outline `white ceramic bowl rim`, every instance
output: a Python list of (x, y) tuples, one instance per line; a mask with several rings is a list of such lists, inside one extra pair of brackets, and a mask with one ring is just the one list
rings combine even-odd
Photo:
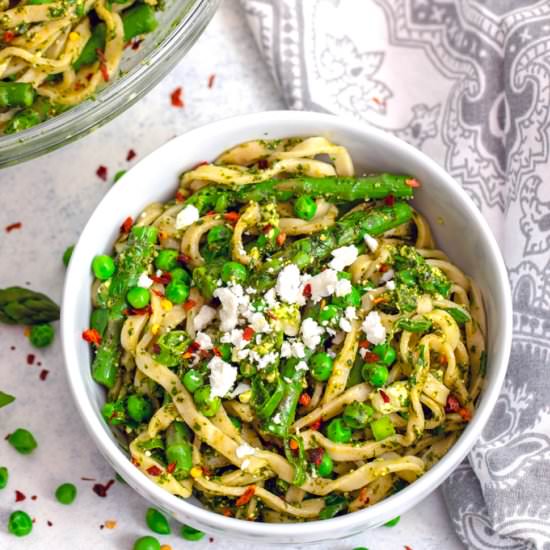
[[(82, 328), (74, 326), (74, 317), (79, 305), (79, 297), (75, 291), (75, 279), (78, 275), (74, 260), (89, 262), (81, 244), (99, 221), (103, 204), (120, 198), (125, 190), (114, 186), (107, 194), (91, 216), (76, 246), (66, 277), (63, 299), (61, 328), (65, 361), (70, 387), (78, 409), (89, 432), (103, 454), (131, 485), (140, 487), (140, 492), (168, 510), (176, 510), (190, 519), (236, 535), (273, 539), (315, 537), (321, 541), (324, 535), (340, 531), (361, 530), (364, 525), (394, 516), (402, 510), (404, 501), (416, 501), (439, 485), (463, 459), (475, 443), (487, 421), (498, 398), (505, 375), (511, 345), (512, 319), (512, 307), (509, 292), (505, 295), (505, 303), (501, 304), (505, 317), (502, 321), (504, 337), (499, 348), (491, 350), (491, 359), (497, 366), (492, 386), (484, 388), (481, 401), (472, 420), (458, 440), (449, 451), (431, 470), (407, 487), (373, 506), (357, 512), (327, 520), (302, 523), (272, 524), (245, 521), (226, 517), (202, 508), (171, 495), (148, 479), (132, 465), (127, 456), (105, 433), (101, 415), (87, 396), (84, 379), (77, 368), (70, 367), (78, 364), (75, 335)], [(278, 126), (287, 122), (306, 124), (316, 122), (344, 132), (352, 130), (363, 135), (414, 157), (445, 183), (452, 200), (461, 204), (475, 221), (482, 238), (488, 244), (498, 269), (494, 274), (496, 287), (508, 288), (507, 272), (496, 241), (481, 214), (462, 188), (434, 161), (410, 145), (389, 134), (353, 121), (326, 114), (289, 111), (271, 111), (221, 120), (193, 130), (168, 142), (164, 147), (177, 140), (199, 144), (206, 136), (226, 132), (228, 127), (261, 126), (261, 122), (277, 121)], [(130, 169), (138, 172), (141, 164), (154, 162), (160, 148)]]

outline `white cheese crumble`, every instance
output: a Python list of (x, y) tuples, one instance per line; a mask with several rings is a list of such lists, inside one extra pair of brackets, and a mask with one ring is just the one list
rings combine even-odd
[(149, 289), (152, 286), (154, 281), (150, 278), (146, 272), (143, 272), (139, 277), (137, 284), (138, 287)]
[(175, 224), (176, 230), (182, 229), (198, 221), (200, 217), (198, 209), (193, 205), (187, 205), (177, 214)]
[(281, 413), (278, 413), (274, 415), (272, 419), (273, 423), (278, 424), (280, 424), (282, 421)]
[(322, 298), (330, 296), (335, 292), (339, 280), (336, 271), (332, 269), (327, 269), (311, 278), (308, 282), (311, 288), (311, 300), (315, 303), (319, 302)]
[(250, 323), (255, 332), (262, 333), (267, 333), (273, 331), (269, 323), (265, 317), (262, 313), (257, 312), (250, 314), (249, 319)]
[(236, 327), (238, 320), (238, 313), (239, 301), (238, 297), (234, 294), (230, 288), (224, 287), (215, 289), (214, 296), (220, 300), (222, 308), (219, 312), (220, 322), (220, 331), (230, 331)]
[(216, 315), (216, 310), (208, 305), (203, 305), (193, 320), (193, 326), (196, 331), (200, 331), (207, 327), (213, 320)]
[(352, 326), (349, 320), (344, 317), (342, 317), (339, 322), (339, 326), (344, 332), (348, 333), (352, 330)]
[(393, 279), (394, 277), (394, 271), (393, 269), (389, 269), (389, 270), (382, 274), (381, 278), (380, 276), (380, 281), (385, 283)]
[(303, 322), (301, 326), (301, 331), (302, 339), (306, 347), (310, 349), (316, 348), (319, 344), (321, 340), (321, 335), (323, 334), (324, 330), (314, 319), (310, 318), (306, 318)]
[(386, 288), (389, 290), (395, 290), (396, 287), (395, 282), (393, 279), (386, 282)]
[(336, 286), (335, 293), (337, 297), (342, 297), (347, 295), (351, 293), (352, 291), (352, 286), (351, 282), (347, 279), (339, 279), (337, 282)]
[(222, 360), (220, 357), (214, 356), (208, 364), (210, 375), (209, 379), (211, 388), (211, 393), (212, 397), (223, 397), (230, 391), (236, 380), (238, 371), (237, 368)]
[(380, 316), (377, 311), (371, 311), (365, 318), (362, 324), (362, 329), (365, 333), (368, 341), (375, 345), (380, 344), (384, 342), (386, 338), (386, 328), (382, 325)]
[(245, 442), (236, 448), (235, 451), (237, 458), (243, 458), (247, 456), (250, 456), (255, 454), (256, 450), (247, 443)]
[(250, 385), (244, 382), (239, 382), (235, 388), (228, 396), (232, 399), (251, 389)]
[(275, 290), (276, 289), (272, 288), (271, 289), (267, 291), (264, 295), (264, 299), (266, 303), (269, 307), (274, 307), (277, 305), (277, 301), (275, 295)]
[(344, 314), (347, 319), (351, 321), (357, 319), (356, 309), (352, 306), (349, 306), (345, 308), (345, 310)]
[(212, 341), (209, 335), (203, 332), (198, 332), (195, 338), (195, 342), (199, 345), (201, 349), (205, 350), (209, 350), (212, 349), (213, 345)]
[(366, 244), (371, 251), (371, 252), (375, 252), (378, 248), (378, 243), (377, 239), (366, 233), (365, 232), (364, 239), (364, 240)]
[(285, 340), (281, 346), (280, 355), (284, 358), (293, 357), (301, 359), (305, 357), (305, 349), (304, 345), (301, 341), (293, 340)]
[(305, 361), (299, 361), (295, 368), (296, 371), (306, 371), (310, 369)]
[(382, 414), (389, 414), (407, 409), (409, 397), (408, 385), (408, 381), (396, 381), (382, 390), (390, 400), (386, 403), (379, 390), (372, 393), (369, 397), (374, 408)]
[(347, 267), (354, 263), (358, 256), (358, 248), (354, 245), (350, 245), (342, 247), (336, 249), (331, 252), (333, 258), (329, 264), (329, 267), (337, 271), (343, 271)]
[(275, 288), (276, 292), (282, 301), (291, 304), (297, 304), (301, 305), (305, 304), (301, 282), (300, 272), (297, 266), (293, 264), (289, 264), (281, 270), (278, 276)]
[(241, 464), (241, 470), (247, 470), (250, 465), (251, 461), (248, 458), (244, 460), (243, 461)]

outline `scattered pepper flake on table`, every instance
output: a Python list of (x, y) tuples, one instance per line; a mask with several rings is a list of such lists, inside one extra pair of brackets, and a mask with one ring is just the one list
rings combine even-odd
[(34, 354), (28, 354), (26, 360), (28, 365), (32, 365), (34, 364), (35, 356)]
[(103, 165), (101, 165), (97, 168), (96, 173), (96, 175), (101, 179), (104, 181), (107, 181), (108, 171), (107, 167)]
[(49, 370), (45, 369), (44, 369), (40, 371), (39, 377), (41, 381), (45, 381), (49, 373)]
[(109, 529), (113, 529), (116, 528), (117, 524), (117, 521), (113, 520), (106, 520), (104, 524), (105, 528)]
[(53, 526), (53, 523), (49, 520), (47, 520), (47, 524), (49, 527)]
[(177, 87), (170, 95), (171, 103), (173, 107), (182, 108), (184, 107), (184, 102), (181, 96), (183, 91), (182, 87)]
[(208, 78), (208, 87), (210, 90), (213, 86), (215, 81), (216, 75), (214, 74), (210, 74)]
[(26, 495), (20, 491), (19, 490), (15, 490), (15, 502), (20, 502), (25, 500), (26, 499)]
[(112, 479), (105, 484), (98, 483), (94, 484), (92, 488), (95, 494), (100, 497), (106, 497), (109, 489), (110, 489), (115, 482), (115, 481), (116, 480)]
[(127, 154), (126, 159), (128, 162), (135, 158), (137, 156), (136, 152), (132, 149), (129, 149), (128, 153)]
[(22, 227), (22, 223), (20, 222), (16, 222), (14, 223), (10, 224), (4, 228), (7, 233), (9, 233), (14, 230), (21, 229)]

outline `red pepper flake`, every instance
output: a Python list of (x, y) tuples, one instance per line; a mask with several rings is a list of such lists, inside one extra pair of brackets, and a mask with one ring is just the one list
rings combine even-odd
[(161, 475), (162, 473), (162, 471), (158, 466), (154, 465), (146, 469), (146, 470), (149, 475), (157, 477)]
[(37, 495), (32, 495), (31, 498), (31, 500), (35, 501), (36, 499), (37, 501)]
[(366, 505), (369, 501), (370, 499), (367, 493), (367, 489), (368, 488), (364, 487), (360, 490), (358, 497), (360, 501), (363, 505)]
[(169, 272), (165, 272), (160, 276), (152, 275), (150, 276), (151, 280), (155, 283), (162, 284), (167, 284), (171, 282), (172, 278), (171, 274)]
[(255, 330), (252, 327), (248, 326), (243, 330), (243, 334), (242, 336), (245, 341), (250, 341), (254, 335), (255, 334)]
[(8, 43), (12, 41), (15, 37), (15, 33), (11, 31), (5, 31), (3, 34), (3, 42)]
[(107, 181), (108, 174), (108, 170), (106, 166), (102, 165), (101, 165), (96, 169), (96, 174), (101, 180), (106, 181)]
[(49, 520), (47, 520), (47, 524), (49, 527), (53, 526), (53, 523)]
[(247, 488), (243, 494), (238, 498), (236, 502), (236, 506), (239, 507), (248, 504), (254, 495), (255, 493), (255, 487), (256, 486), (252, 485), (248, 487)]
[(218, 348), (214, 346), (212, 349), (213, 353), (218, 357), (221, 357), (221, 352)]
[(231, 223), (235, 223), (239, 220), (240, 216), (238, 212), (228, 212), (224, 214), (224, 219), (229, 222)]
[(268, 310), (268, 311), (265, 312), (266, 316), (273, 320), (277, 320), (278, 318), (274, 313)]
[(388, 206), (393, 206), (395, 203), (395, 196), (390, 194), (384, 199), (384, 203)]
[(292, 451), (296, 451), (299, 449), (299, 445), (297, 441), (294, 439), (290, 439), (289, 442), (289, 446)]
[(379, 392), (385, 404), (390, 402), (390, 398), (389, 397), (384, 391), (380, 389)]
[(318, 431), (321, 427), (322, 422), (320, 418), (316, 420), (309, 425), (309, 428), (313, 430)]
[(20, 502), (25, 500), (26, 498), (25, 494), (18, 490), (15, 490), (15, 502)]
[(17, 222), (10, 224), (5, 227), (5, 231), (8, 233), (9, 233), (14, 230), (23, 228), (22, 227), (22, 223), (20, 222)]
[(207, 218), (208, 217), (211, 217), (217, 214), (214, 210), (211, 210), (206, 213)]
[(137, 156), (136, 152), (132, 149), (129, 149), (129, 150), (126, 157), (126, 161), (128, 161), (128, 162), (135, 158)]
[(419, 188), (421, 185), (419, 181), (414, 178), (410, 178), (405, 180), (405, 184), (410, 187), (413, 188)]
[(184, 194), (180, 191), (177, 191), (175, 196), (177, 204), (178, 203), (184, 202), (185, 198)]
[(304, 287), (302, 292), (303, 296), (307, 298), (311, 297), (312, 293), (312, 288), (311, 284), (307, 283)]
[(140, 466), (140, 462), (134, 457), (131, 457), (131, 462), (134, 466), (138, 467)]
[(139, 40), (134, 40), (131, 44), (131, 49), (135, 51), (139, 49), (140, 46), (143, 41), (143, 39), (137, 39)]
[(29, 365), (33, 365), (35, 360), (35, 355), (33, 354), (28, 354), (27, 357), (27, 364)]
[(257, 163), (259, 169), (266, 169), (269, 167), (269, 163), (267, 159), (263, 158), (261, 159), (259, 159)]
[(198, 342), (194, 341), (188, 347), (186, 351), (192, 353), (197, 351), (200, 349), (200, 345)]
[(458, 412), (460, 408), (460, 404), (458, 399), (457, 398), (457, 397), (452, 394), (450, 394), (447, 399), (445, 410), (446, 413), (454, 413)]
[(280, 232), (277, 236), (276, 238), (276, 242), (278, 246), (283, 246), (283, 245), (286, 240), (286, 238), (287, 236), (285, 232)]
[(226, 517), (232, 517), (233, 515), (232, 511), (230, 509), (226, 508), (222, 511), (222, 514)]
[(45, 381), (49, 373), (49, 370), (45, 369), (41, 370), (41, 371), (39, 375), (39, 379), (42, 381)]
[(116, 480), (112, 479), (105, 484), (103, 484), (97, 483), (93, 485), (92, 489), (97, 496), (102, 497), (106, 497), (109, 490), (115, 482), (115, 481)]
[(216, 76), (215, 74), (210, 74), (208, 78), (208, 88), (210, 89), (213, 87)]
[(467, 408), (463, 407), (459, 409), (458, 412), (464, 421), (469, 421), (472, 419), (472, 415), (470, 411)]
[(183, 93), (182, 87), (178, 87), (170, 94), (171, 104), (173, 107), (182, 108), (184, 107), (184, 102), (181, 96), (182, 96), (182, 91)]
[(180, 263), (182, 263), (186, 264), (190, 262), (190, 257), (184, 254), (180, 254), (177, 259)]
[(305, 392), (301, 394), (299, 398), (299, 404), (305, 407), (307, 407), (311, 402), (311, 396), (307, 393)]
[(378, 361), (379, 361), (380, 358), (378, 354), (368, 351), (367, 351), (364, 356), (364, 359), (366, 363), (374, 363)]
[(380, 265), (379, 270), (382, 273), (384, 273), (388, 271), (389, 269), (389, 265), (384, 263)]
[(406, 545), (405, 544), (404, 550), (413, 550), (410, 546)]
[(100, 63), (99, 67), (104, 81), (107, 82), (109, 81), (109, 74), (105, 55), (102, 49), (97, 48), (96, 51), (98, 59)]
[(171, 474), (175, 471), (176, 467), (176, 463), (174, 462), (167, 464), (166, 471), (170, 474)]
[(368, 349), (370, 346), (370, 342), (367, 340), (361, 340), (358, 345), (360, 349)]
[(196, 301), (192, 300), (193, 299), (188, 299), (185, 303), (184, 301), (183, 307), (184, 311), (188, 311), (192, 309), (192, 308), (196, 306)]
[(321, 464), (325, 451), (323, 447), (317, 447), (319, 448), (310, 449), (308, 452), (308, 457), (310, 462), (317, 466)]
[(120, 232), (125, 234), (130, 232), (131, 229), (133, 224), (133, 219), (130, 215), (124, 221), (120, 227)]
[(97, 330), (95, 329), (87, 329), (82, 332), (82, 338), (87, 342), (95, 345), (99, 345), (101, 342), (101, 336)]

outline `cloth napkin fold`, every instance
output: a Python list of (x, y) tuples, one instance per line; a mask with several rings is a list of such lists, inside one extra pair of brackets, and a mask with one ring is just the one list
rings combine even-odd
[(494, 413), (469, 457), (444, 484), (445, 500), (458, 535), (470, 549), (550, 549), (550, 373), (548, 356), (550, 349), (550, 187), (542, 183), (548, 174), (550, 106), (550, 2), (542, 0), (241, 0), (252, 32), (274, 79), (290, 108), (325, 111), (351, 117), (396, 134), (432, 157), (459, 181), (487, 219), (497, 237), (507, 263), (514, 302), (514, 340), (508, 376)]

